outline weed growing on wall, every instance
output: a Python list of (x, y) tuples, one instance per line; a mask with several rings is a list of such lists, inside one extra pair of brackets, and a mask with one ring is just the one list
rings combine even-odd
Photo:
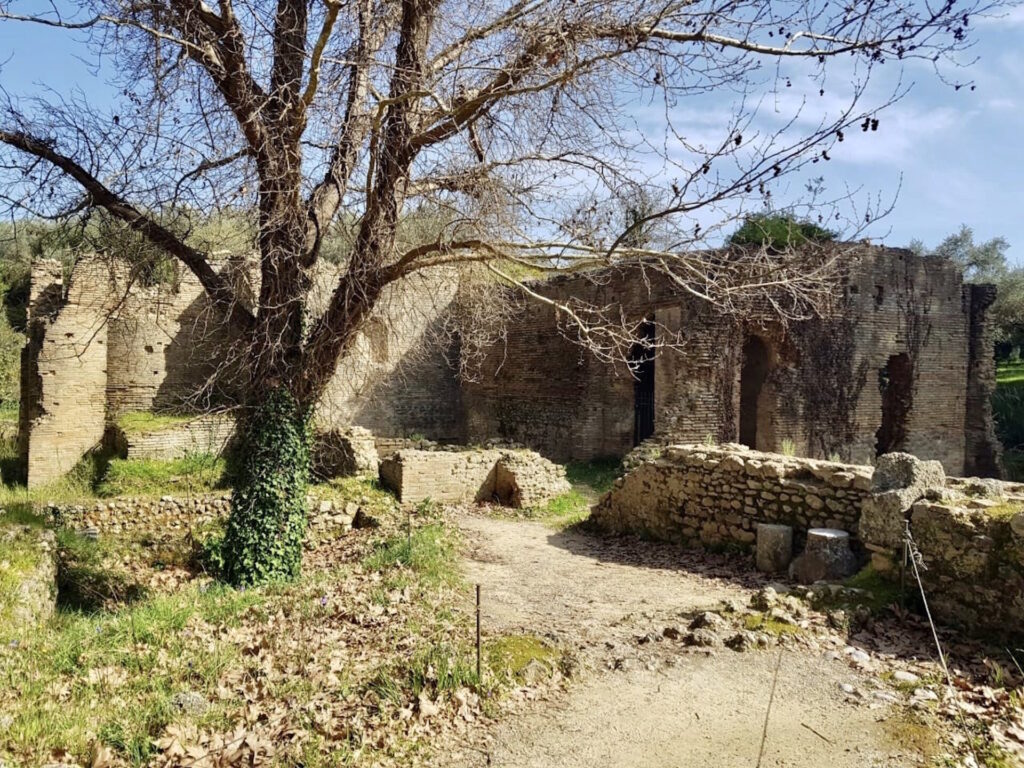
[(306, 495), (310, 477), (311, 435), (309, 415), (285, 389), (277, 389), (249, 416), (244, 429), (244, 454), (232, 499), (232, 510), (227, 526), (223, 549), (225, 578), (236, 585), (249, 585), (296, 577), (300, 570), (307, 511)]

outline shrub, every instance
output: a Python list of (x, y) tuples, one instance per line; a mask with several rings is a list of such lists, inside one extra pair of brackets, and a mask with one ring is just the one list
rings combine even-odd
[(781, 251), (810, 243), (824, 243), (833, 241), (837, 233), (819, 226), (812, 222), (799, 220), (784, 214), (759, 214), (746, 217), (742, 225), (729, 239), (730, 244), (736, 246), (764, 246), (774, 251)]

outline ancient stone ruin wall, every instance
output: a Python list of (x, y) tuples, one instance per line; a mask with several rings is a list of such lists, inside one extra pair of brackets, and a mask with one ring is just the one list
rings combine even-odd
[[(668, 541), (696, 544), (753, 547), (758, 523), (773, 523), (793, 526), (798, 548), (808, 528), (838, 528), (851, 534), (861, 561), (895, 578), (907, 527), (924, 564), (919, 573), (933, 614), (941, 621), (989, 638), (1024, 637), (1024, 485), (991, 480), (945, 478), (937, 461), (922, 462), (906, 454), (887, 454), (877, 467), (812, 460), (752, 451), (740, 446), (679, 445), (667, 447), (659, 458), (642, 463), (617, 482), (592, 510), (592, 521), (607, 532), (640, 534)], [(911, 589), (917, 588), (911, 572)]]
[[(22, 366), (22, 414), (19, 427), (19, 447), (28, 467), (28, 484), (35, 487), (63, 475), (89, 450), (101, 444), (105, 429), (125, 413), (142, 410), (200, 413), (237, 404), (245, 375), (237, 344), (210, 305), (196, 278), (185, 270), (172, 284), (146, 286), (130, 279), (124, 267), (95, 257), (77, 263), (66, 286), (58, 262), (41, 261), (34, 264), (30, 305), (30, 331)], [(459, 285), (451, 270), (433, 270), (386, 289), (380, 303), (330, 383), (316, 418), (322, 430), (355, 424), (395, 438), (416, 435), (456, 442), (462, 435), (458, 378), (445, 355), (447, 340), (439, 327)], [(323, 267), (313, 299), (314, 306), (325, 304), (337, 274), (333, 267)], [(255, 264), (231, 259), (217, 266), (233, 270), (234, 281), (249, 288)], [(180, 435), (172, 431), (147, 438), (150, 448), (139, 445), (139, 450), (164, 455)], [(184, 435), (185, 442), (193, 445), (195, 435)]]
[(19, 450), (25, 462), (28, 485), (35, 486), (54, 480), (70, 471), (86, 452), (100, 444), (104, 436), (107, 368), (108, 317), (112, 310), (110, 286), (113, 279), (107, 264), (94, 260), (80, 263), (65, 285), (60, 263), (42, 260), (33, 265), (28, 313), (27, 343), (21, 355), (21, 406), (19, 418)]
[[(682, 347), (660, 351), (653, 364), (654, 437), (664, 442), (738, 441), (760, 450), (777, 450), (790, 441), (799, 455), (870, 463), (879, 452), (903, 450), (941, 461), (948, 472), (961, 473), (967, 467), (995, 475), (995, 462), (974, 459), (996, 453), (990, 409), (985, 404), (994, 382), (985, 318), (977, 287), (964, 287), (959, 271), (951, 263), (898, 249), (847, 246), (843, 256), (846, 275), (836, 307), (823, 317), (782, 325), (769, 314), (728, 317), (686, 294), (658, 274), (623, 268), (552, 280), (535, 287), (556, 300), (577, 296), (594, 305), (619, 309), (632, 321), (653, 321), (657, 342), (680, 335)], [(625, 454), (640, 439), (638, 387), (625, 364), (611, 365), (564, 337), (555, 309), (527, 303), (506, 342), (492, 348), (474, 380), (464, 385), (463, 402), (468, 442), (498, 435), (529, 446), (559, 461)]]
[(414, 504), (427, 500), (450, 503), (464, 503), (492, 501), (517, 508), (535, 506), (570, 490), (563, 468), (548, 461), (532, 451), (508, 449), (430, 450), (404, 449), (381, 460), (380, 479), (385, 486), (393, 490), (402, 503)]
[(237, 426), (235, 419), (227, 414), (212, 414), (198, 417), (185, 423), (170, 426), (151, 431), (126, 433), (116, 429), (116, 439), (120, 454), (129, 459), (167, 460), (181, 457), (191, 453), (202, 453), (220, 456), (228, 450), (236, 436)]
[(643, 464), (616, 482), (613, 488), (594, 508), (591, 519), (605, 531), (643, 533), (666, 541), (752, 545), (758, 523), (777, 523), (790, 525), (799, 533), (815, 527), (835, 528), (857, 533), (861, 505), (870, 488), (871, 468), (746, 450), (739, 446), (732, 447), (682, 445), (666, 447), (659, 459)]
[(442, 328), (445, 316), (456, 297), (459, 284), (457, 272), (451, 269), (436, 269), (413, 274), (405, 282), (386, 287), (373, 315), (360, 332), (350, 353), (341, 363), (322, 400), (318, 412), (318, 422), (324, 429), (356, 424), (378, 435), (397, 437), (421, 436), (444, 442), (460, 442), (463, 436), (459, 384), (455, 368), (448, 356), (450, 341)]

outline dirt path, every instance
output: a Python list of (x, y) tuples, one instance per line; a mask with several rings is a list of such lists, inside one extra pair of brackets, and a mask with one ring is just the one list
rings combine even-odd
[[(778, 650), (737, 652), (721, 648), (710, 654), (682, 653), (675, 644), (656, 641), (663, 627), (683, 621), (682, 615), (732, 599), (746, 601), (761, 580), (739, 569), (728, 558), (684, 553), (677, 548), (638, 542), (607, 541), (572, 532), (555, 532), (539, 524), (467, 515), (458, 520), (467, 537), (467, 578), (482, 585), (485, 625), (488, 629), (546, 636), (580, 653), (587, 670), (553, 701), (534, 702), (478, 737), (462, 764), (530, 768), (617, 766), (623, 768), (694, 766), (752, 768), (756, 765)], [(870, 695), (859, 702), (844, 694), (840, 684), (869, 684), (841, 658), (803, 649), (783, 651), (762, 766), (859, 768), (920, 765), (920, 756), (902, 744), (903, 717)]]

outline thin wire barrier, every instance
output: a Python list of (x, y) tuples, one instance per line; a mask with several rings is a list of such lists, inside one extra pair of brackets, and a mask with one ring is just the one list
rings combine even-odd
[(946, 655), (942, 647), (935, 624), (933, 620), (920, 573), (921, 570), (927, 570), (923, 556), (912, 536), (910, 529), (910, 522), (908, 519), (905, 523), (905, 538), (904, 542), (910, 565), (919, 589), (924, 610), (938, 654), (939, 659), (946, 681), (949, 694), (954, 704), (960, 724), (967, 736), (969, 746), (975, 765), (980, 765), (968, 724), (956, 693), (946, 659)]

